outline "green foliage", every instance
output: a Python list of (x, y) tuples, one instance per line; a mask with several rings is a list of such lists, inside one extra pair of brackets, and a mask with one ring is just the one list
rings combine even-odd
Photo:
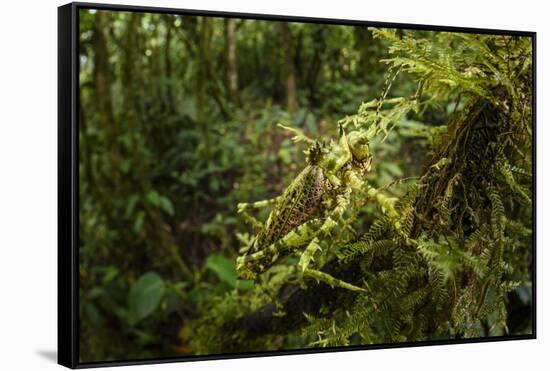
[[(387, 87), (378, 99), (362, 105), (356, 115), (346, 117), (340, 124), (365, 132), (370, 139), (383, 134), (382, 142), (388, 138), (392, 127), (407, 121), (406, 115), (419, 113), (427, 107), (459, 97), (465, 104), (451, 112), (446, 131), (425, 131), (426, 138), (432, 148), (422, 174), (398, 201), (360, 179), (358, 187), (369, 201), (377, 205), (381, 215), (372, 222), (367, 232), (358, 237), (333, 234), (318, 238), (313, 251), (323, 249), (321, 267), (336, 259), (349, 268), (358, 263), (362, 273), (352, 281), (349, 276), (342, 281), (319, 270), (309, 276), (318, 281), (359, 293), (349, 295), (353, 298), (332, 309), (329, 316), (321, 310), (316, 313), (306, 313), (307, 323), (302, 325), (302, 335), (312, 340), (308, 346), (331, 346), (411, 341), (442, 338), (491, 336), (509, 333), (507, 308), (510, 292), (530, 282), (528, 262), (506, 251), (506, 246), (520, 246), (529, 251), (530, 241), (507, 227), (510, 220), (531, 229), (529, 183), (517, 184), (512, 169), (529, 181), (531, 148), (530, 138), (524, 135), (524, 128), (530, 124), (530, 105), (516, 100), (530, 97), (530, 79), (520, 74), (528, 73), (530, 46), (524, 39), (500, 36), (476, 36), (445, 34), (423, 38), (409, 31), (398, 37), (394, 31), (374, 30), (375, 35), (391, 42), (389, 67), (415, 75), (420, 86), (411, 97), (386, 99)], [(342, 226), (358, 211), (352, 209), (343, 215)], [(307, 291), (319, 287), (306, 279)], [(396, 77), (388, 77), (385, 84), (388, 88)], [(290, 275), (290, 282), (300, 276)], [(272, 214), (278, 212), (276, 202)]]
[(158, 194), (156, 191), (152, 190), (147, 194), (146, 198), (152, 205), (161, 209), (170, 215), (174, 215), (174, 209), (173, 205), (169, 199), (164, 196)]
[(158, 305), (165, 291), (165, 285), (161, 277), (156, 273), (150, 272), (141, 276), (133, 286), (131, 287), (128, 298), (128, 305), (129, 309), (128, 320), (130, 325), (133, 326), (154, 312)]
[[(516, 184), (509, 168), (520, 167), (519, 174), (530, 174), (531, 141), (522, 132), (530, 122), (530, 105), (517, 101), (517, 97), (530, 98), (530, 81), (518, 72), (529, 73), (530, 44), (525, 39), (487, 36), (437, 35), (436, 41), (414, 38), (409, 34), (399, 38), (394, 31), (378, 30), (374, 33), (391, 41), (390, 55), (407, 55), (388, 59), (389, 63), (419, 77), (429, 104), (442, 97), (441, 93), (447, 88), (456, 88), (469, 103), (451, 117), (447, 136), (436, 149), (430, 166), (418, 182), (416, 195), (410, 190), (400, 203), (406, 207), (396, 208), (401, 216), (400, 223), (390, 223), (387, 216), (375, 222), (369, 231), (356, 242), (343, 248), (339, 257), (347, 261), (366, 255), (362, 268), (371, 289), (369, 296), (371, 311), (363, 302), (358, 309), (362, 315), (342, 316), (341, 322), (332, 320), (332, 325), (315, 323), (310, 331), (322, 337), (316, 344), (333, 345), (342, 342), (341, 335), (354, 328), (366, 342), (418, 340), (443, 337), (475, 337), (508, 334), (507, 293), (522, 284), (529, 284), (529, 264), (505, 252), (505, 247), (521, 245), (529, 251), (531, 243), (505, 226), (522, 209), (521, 216), (514, 221), (531, 228), (530, 195)], [(376, 249), (382, 246), (392, 257), (391, 265), (380, 270), (387, 262), (382, 259), (374, 260)], [(362, 327), (357, 324), (354, 317), (370, 318)], [(514, 156), (514, 165), (509, 164), (505, 156)], [(375, 339), (362, 333), (376, 334), (381, 337)], [(517, 282), (514, 277), (522, 276), (527, 281)], [(362, 115), (367, 124), (372, 114)], [(463, 66), (477, 66), (475, 72)], [(515, 117), (518, 121), (510, 121), (506, 117)], [(451, 49), (460, 51), (457, 56)]]
[(253, 285), (253, 281), (240, 280), (236, 271), (234, 261), (223, 256), (219, 255), (211, 255), (207, 258), (205, 266), (216, 274), (219, 278), (222, 281), (234, 288), (245, 289), (251, 288)]

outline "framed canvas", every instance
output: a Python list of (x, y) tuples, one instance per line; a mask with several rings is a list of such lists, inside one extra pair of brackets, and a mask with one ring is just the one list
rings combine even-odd
[(535, 205), (535, 97), (536, 33), (523, 31), (480, 29), (114, 5), (72, 3), (58, 8), (58, 363), (72, 368), (511, 340), (536, 338)]

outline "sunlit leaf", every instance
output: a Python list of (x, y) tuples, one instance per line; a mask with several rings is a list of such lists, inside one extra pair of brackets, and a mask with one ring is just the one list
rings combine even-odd
[(220, 255), (210, 255), (206, 262), (206, 267), (217, 275), (220, 280), (227, 283), (233, 287), (235, 287), (238, 275), (235, 269), (235, 265), (234, 261)]
[(130, 325), (134, 325), (148, 316), (157, 309), (165, 290), (165, 285), (163, 280), (156, 272), (148, 272), (140, 277), (130, 290), (128, 298), (128, 305), (129, 309), (128, 316), (128, 321)]

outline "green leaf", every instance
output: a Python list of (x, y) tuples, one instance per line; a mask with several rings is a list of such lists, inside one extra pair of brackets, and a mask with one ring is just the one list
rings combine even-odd
[[(315, 117), (312, 113), (308, 113), (308, 114), (306, 117), (305, 125), (313, 136), (317, 136), (318, 135), (317, 124)], [(355, 108), (355, 104), (353, 104), (354, 106), (354, 110)]]
[(234, 261), (223, 256), (219, 255), (210, 255), (206, 262), (206, 267), (215, 273), (221, 281), (228, 283), (231, 287), (235, 287), (238, 276), (235, 267)]
[(104, 275), (102, 279), (103, 284), (106, 284), (113, 280), (118, 274), (119, 272), (117, 268), (113, 266), (108, 266), (103, 269), (103, 273)]
[(128, 198), (128, 202), (127, 207), (125, 213), (126, 217), (128, 217), (131, 215), (132, 215), (139, 200), (139, 196), (135, 194), (133, 194)]
[(148, 201), (152, 204), (156, 206), (159, 206), (160, 200), (159, 202), (160, 197), (159, 193), (157, 191), (153, 190), (151, 191), (149, 191), (146, 197)]
[(301, 108), (294, 114), (293, 123), (296, 126), (301, 126), (305, 119), (307, 114), (308, 113), (306, 109), (302, 108)]
[(163, 296), (165, 289), (165, 284), (161, 277), (156, 272), (148, 272), (140, 277), (136, 283), (130, 290), (128, 300), (129, 311), (128, 314), (128, 321), (131, 326), (133, 326), (156, 310)]
[(139, 233), (142, 229), (144, 224), (146, 214), (142, 211), (141, 210), (138, 214), (134, 224), (134, 231)]
[(130, 172), (131, 166), (131, 161), (128, 159), (124, 159), (123, 161), (122, 159), (120, 166), (121, 170), (124, 174), (128, 174)]
[(167, 213), (171, 216), (175, 215), (174, 214), (174, 208), (172, 203), (168, 198), (164, 196), (160, 196), (160, 207)]
[(401, 177), (403, 176), (403, 172), (399, 166), (397, 164), (388, 162), (388, 163), (381, 164), (381, 166), (393, 176), (396, 177)]
[(278, 155), (280, 159), (281, 159), (283, 163), (287, 164), (287, 165), (292, 163), (292, 159), (290, 151), (288, 148), (281, 147), (279, 150)]
[(95, 326), (101, 326), (103, 322), (103, 318), (99, 312), (94, 304), (90, 303), (85, 303), (84, 306), (84, 313), (85, 311), (87, 317), (91, 323)]
[(88, 298), (90, 299), (94, 299), (104, 294), (104, 292), (103, 288), (99, 287), (95, 286), (97, 287), (93, 287), (88, 293)]
[(174, 214), (174, 208), (172, 202), (168, 198), (164, 196), (159, 194), (157, 191), (153, 190), (147, 194), (147, 199), (150, 203), (166, 212), (167, 213), (171, 216), (175, 215)]
[(235, 287), (242, 290), (246, 290), (250, 289), (254, 287), (254, 281), (252, 280), (242, 280), (238, 279), (237, 278)]

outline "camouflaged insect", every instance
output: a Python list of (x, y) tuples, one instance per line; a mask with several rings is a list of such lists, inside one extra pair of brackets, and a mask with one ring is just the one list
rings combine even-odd
[(365, 171), (370, 169), (371, 158), (367, 135), (352, 131), (348, 137), (341, 126), (338, 142), (333, 141), (324, 144), (308, 139), (311, 145), (306, 152), (307, 165), (279, 197), (250, 204), (239, 204), (239, 212), (246, 215), (248, 219), (253, 219), (246, 211), (271, 206), (272, 210), (266, 222), (262, 224), (254, 219), (254, 223), (261, 226), (253, 242), (237, 260), (236, 269), (243, 279), (254, 279), (273, 265), (279, 257), (304, 247), (298, 264), (301, 272), (319, 281), (323, 281), (333, 286), (343, 287), (353, 290), (364, 290), (358, 287), (337, 279), (323, 272), (309, 268), (316, 252), (321, 249), (320, 241), (327, 237), (338, 224), (349, 203), (352, 189), (359, 186)]

